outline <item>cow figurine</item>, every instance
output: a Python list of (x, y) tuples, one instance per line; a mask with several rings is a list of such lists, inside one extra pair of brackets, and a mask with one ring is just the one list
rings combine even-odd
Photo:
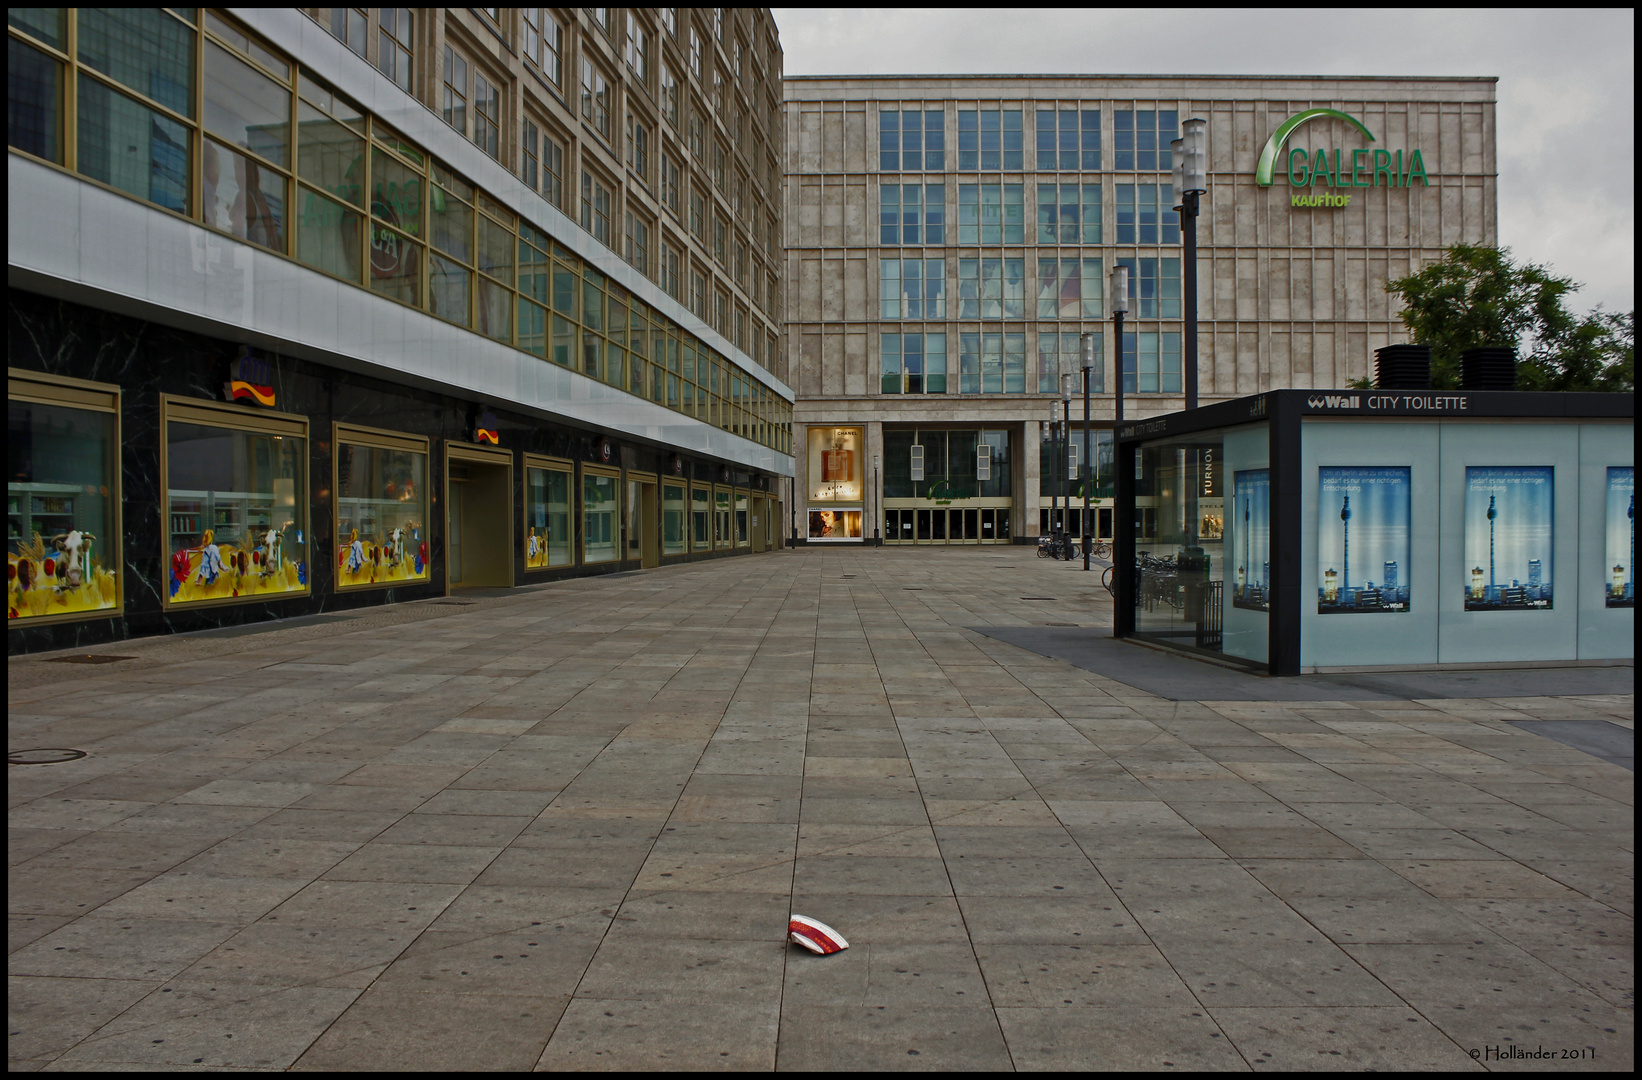
[(85, 572), (88, 567), (91, 543), (95, 538), (92, 534), (74, 530), (53, 537), (52, 545), (61, 556), (57, 561), (58, 568), (57, 576), (63, 580), (59, 588), (77, 589), (85, 580)]

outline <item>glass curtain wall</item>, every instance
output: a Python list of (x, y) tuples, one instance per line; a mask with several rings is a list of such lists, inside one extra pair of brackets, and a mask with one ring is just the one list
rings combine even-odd
[(292, 63), (225, 16), (201, 9), (10, 9), (8, 146), (248, 243), (291, 256), (311, 268), (590, 376), (789, 454), (791, 404), (583, 261), (315, 75)]

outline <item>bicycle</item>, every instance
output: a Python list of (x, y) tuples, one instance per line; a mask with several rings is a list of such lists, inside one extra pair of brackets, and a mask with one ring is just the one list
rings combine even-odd
[(1067, 537), (1058, 535), (1041, 536), (1037, 552), (1038, 558), (1050, 558), (1072, 560), (1081, 557), (1081, 548)]

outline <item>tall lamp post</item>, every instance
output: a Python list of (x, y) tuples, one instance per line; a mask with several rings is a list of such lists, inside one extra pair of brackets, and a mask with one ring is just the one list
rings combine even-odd
[(1110, 271), (1110, 290), (1112, 311), (1115, 325), (1115, 337), (1114, 354), (1116, 361), (1114, 366), (1115, 378), (1115, 424), (1121, 425), (1124, 418), (1124, 384), (1125, 374), (1122, 356), (1123, 334), (1123, 318), (1129, 307), (1129, 278), (1127, 265), (1116, 265)]
[(1074, 478), (1071, 473), (1070, 461), (1072, 456), (1070, 452), (1071, 442), (1070, 426), (1071, 418), (1070, 408), (1075, 376), (1068, 371), (1061, 374), (1062, 409), (1063, 423), (1063, 454), (1059, 462), (1059, 467), (1066, 487), (1063, 509), (1063, 533), (1069, 533), (1069, 522), (1072, 494), (1071, 483)]
[(1090, 570), (1091, 549), (1093, 537), (1093, 530), (1090, 524), (1090, 486), (1096, 474), (1090, 439), (1090, 398), (1092, 371), (1095, 363), (1094, 338), (1093, 334), (1083, 334), (1081, 340), (1084, 411), (1083, 454), (1083, 501), (1082, 534), (1084, 571)]
[(1184, 371), (1185, 409), (1196, 409), (1198, 402), (1198, 365), (1197, 252), (1196, 221), (1199, 214), (1199, 197), (1206, 193), (1206, 120), (1193, 117), (1182, 124), (1182, 138), (1172, 140), (1174, 207), (1180, 213), (1184, 239), (1185, 274), (1184, 279), (1185, 353), (1183, 360)]
[(875, 526), (875, 538), (879, 547), (882, 543), (881, 528), (884, 522), (882, 489), (879, 484), (879, 475), (880, 455), (874, 453), (873, 457), (874, 475), (874, 483), (873, 487), (876, 513)]

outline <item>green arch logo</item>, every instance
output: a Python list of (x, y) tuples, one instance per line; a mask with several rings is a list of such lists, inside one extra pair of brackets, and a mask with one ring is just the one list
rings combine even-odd
[(1357, 119), (1339, 110), (1328, 108), (1313, 108), (1298, 113), (1288, 119), (1275, 130), (1265, 144), (1259, 157), (1255, 178), (1258, 186), (1268, 186), (1272, 184), (1275, 164), (1284, 144), (1291, 133), (1306, 122), (1321, 117), (1330, 117), (1346, 121), (1362, 133), (1368, 141), (1376, 141), (1371, 132)]

